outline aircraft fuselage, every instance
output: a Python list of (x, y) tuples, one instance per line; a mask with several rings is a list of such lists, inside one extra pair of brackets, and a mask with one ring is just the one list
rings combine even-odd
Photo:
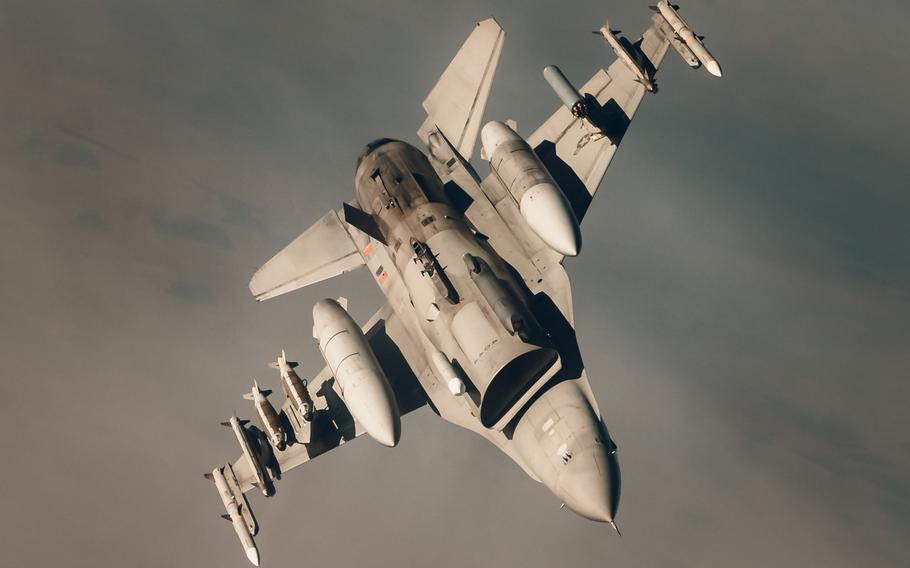
[[(463, 396), (472, 419), (456, 421), (493, 441), (576, 512), (591, 519), (612, 523), (619, 500), (619, 469), (614, 446), (599, 417), (577, 382), (561, 378), (562, 358), (549, 330), (537, 318), (533, 295), (481, 233), (477, 232), (449, 197), (439, 177), (423, 152), (405, 142), (383, 139), (370, 144), (358, 161), (355, 182), (357, 199), (363, 211), (374, 218), (393, 266), (378, 266), (377, 282), (403, 320), (418, 324), (406, 329), (425, 350), (424, 359), (432, 363), (435, 376), (457, 375), (468, 387), (463, 395), (423, 385), (436, 408), (451, 406), (451, 398)], [(392, 270), (408, 293), (390, 293), (385, 285)], [(421, 369), (412, 369), (421, 380), (427, 380)]]

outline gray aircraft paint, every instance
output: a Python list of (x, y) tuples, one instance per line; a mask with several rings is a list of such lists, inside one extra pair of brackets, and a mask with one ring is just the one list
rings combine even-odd
[[(662, 91), (637, 119), (586, 224), (584, 260), (567, 261), (581, 318), (577, 324), (595, 392), (619, 442), (623, 465), (622, 539), (603, 537), (608, 528), (567, 514), (551, 514), (558, 502), (484, 441), (438, 420), (428, 409), (409, 415), (403, 440), (393, 452), (365, 439), (284, 482), (281, 499), (262, 505), (264, 562), (365, 566), (379, 561), (404, 565), (446, 547), (434, 564), (617, 565), (905, 565), (906, 539), (905, 381), (906, 200), (895, 181), (907, 177), (900, 134), (907, 127), (901, 59), (907, 51), (904, 4), (787, 3), (709, 4), (689, 1), (682, 11), (724, 64), (724, 79), (703, 78), (672, 61), (661, 70)], [(12, 514), (1, 519), (8, 563), (79, 566), (186, 566), (247, 564), (226, 523), (212, 517), (221, 501), (198, 474), (214, 464), (198, 447), (227, 447), (231, 433), (212, 428), (232, 407), (249, 412), (238, 396), (284, 345), (308, 377), (322, 364), (309, 339), (311, 305), (322, 296), (362, 297), (351, 313), (363, 322), (380, 299), (374, 285), (354, 274), (257, 306), (243, 284), (254, 267), (350, 190), (351, 160), (367, 136), (412, 136), (407, 126), (422, 119), (419, 102), (475, 19), (494, 12), (509, 33), (487, 115), (517, 118), (522, 135), (555, 103), (539, 68), (553, 61), (582, 80), (604, 53), (591, 31), (605, 13), (604, 3), (552, 4), (440, 5), (364, 4), (356, 15), (343, 5), (193, 4), (10, 2), (4, 10), (2, 159), (4, 164), (3, 250), (3, 355), (10, 387), (0, 404), (9, 423), (0, 437), (11, 464), (1, 494)], [(156, 213), (220, 224), (236, 247), (230, 251), (155, 232), (147, 220)], [(34, 135), (49, 146), (71, 140), (96, 154), (99, 171), (62, 165), (17, 150)], [(245, 202), (266, 231), (225, 224), (223, 204), (188, 177)], [(402, 64), (383, 71), (362, 53), (376, 51), (375, 22), (381, 19), (391, 38), (383, 47)], [(608, 13), (630, 31), (646, 23), (640, 5), (615, 4)], [(178, 281), (206, 287), (209, 299), (171, 296), (167, 289)], [(57, 130), (58, 123), (129, 155), (122, 157)], [(100, 228), (81, 226), (74, 218), (88, 210), (103, 222)], [(65, 417), (79, 427), (63, 427), (49, 415)], [(374, 88), (365, 101), (360, 84)]]

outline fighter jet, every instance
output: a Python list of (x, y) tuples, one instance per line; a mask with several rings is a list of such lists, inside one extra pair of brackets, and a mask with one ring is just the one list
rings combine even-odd
[[(241, 457), (216, 467), (208, 476), (216, 482), (229, 518), (250, 560), (258, 565), (259, 553), (252, 538), (258, 529), (243, 493), (256, 486), (266, 497), (275, 494), (275, 482), (289, 471), (365, 433), (384, 446), (395, 447), (403, 431), (402, 417), (424, 405), (444, 420), (483, 436), (554, 494), (561, 504), (586, 518), (615, 526), (621, 490), (617, 448), (594, 397), (576, 338), (571, 286), (563, 261), (582, 252), (581, 222), (627, 129), (671, 44), (691, 66), (694, 56), (679, 40), (693, 41), (666, 20), (662, 10), (652, 16), (652, 23), (636, 42), (620, 44), (606, 25), (604, 36), (622, 57), (596, 73), (578, 90), (555, 65), (546, 67), (545, 77), (563, 104), (525, 138), (512, 122), (482, 121), (506, 33), (493, 18), (478, 23), (422, 104), (427, 117), (417, 131), (418, 144), (386, 138), (371, 141), (355, 161), (355, 195), (317, 221), (254, 273), (248, 288), (260, 302), (365, 266), (387, 301), (363, 326), (353, 321), (344, 298), (320, 300), (313, 308), (313, 337), (327, 366), (309, 380), (300, 380), (282, 352), (277, 364), (287, 397), (276, 417), (263, 418), (264, 431), (232, 416), (229, 422), (242, 449)], [(472, 157), (479, 136), (488, 173), (482, 175)], [(265, 409), (257, 384), (249, 396)]]

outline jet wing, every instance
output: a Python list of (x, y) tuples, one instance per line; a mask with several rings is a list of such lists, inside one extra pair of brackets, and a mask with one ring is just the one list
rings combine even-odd
[(262, 301), (341, 274), (363, 265), (363, 260), (337, 212), (330, 211), (256, 271), (249, 284), (250, 290), (257, 300)]
[[(574, 209), (577, 219), (581, 221), (596, 192), (624, 134), (635, 114), (645, 94), (645, 87), (638, 82), (635, 73), (622, 61), (617, 59), (605, 70), (601, 69), (580, 89), (581, 95), (590, 94), (602, 105), (608, 118), (605, 129), (609, 135), (598, 140), (591, 136), (590, 131), (565, 107), (561, 105), (528, 139), (528, 143), (536, 152), (565, 193)], [(660, 66), (669, 46), (668, 36), (661, 29), (666, 24), (656, 20), (643, 34), (638, 43), (641, 51), (656, 71)]]
[(425, 144), (429, 144), (428, 135), (438, 127), (463, 157), (470, 160), (480, 128), (482, 118), (505, 37), (504, 31), (495, 19), (490, 18), (479, 22), (422, 104), (428, 117), (418, 131), (418, 135)]
[[(286, 400), (282, 407), (281, 416), (291, 428), (288, 446), (282, 451), (273, 448), (258, 435), (259, 431), (254, 427), (246, 427), (247, 436), (260, 439), (258, 457), (277, 479), (284, 473), (352, 440), (365, 432), (362, 426), (354, 420), (345, 407), (340, 394), (340, 390), (329, 369), (325, 367), (316, 377), (308, 381), (308, 389), (314, 402), (316, 413), (312, 422), (305, 422)], [(414, 351), (415, 346), (398, 344), (410, 341), (409, 337), (396, 334), (394, 341), (386, 331), (387, 326), (396, 324), (394, 311), (387, 304), (373, 316), (363, 327), (365, 335), (393, 388), (402, 416), (427, 404), (427, 398), (404, 354)], [(249, 460), (243, 454), (231, 464), (241, 490), (245, 492), (253, 487), (256, 480)]]

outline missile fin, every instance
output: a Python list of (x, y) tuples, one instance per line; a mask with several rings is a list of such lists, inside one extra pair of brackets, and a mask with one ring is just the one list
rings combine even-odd
[(207, 472), (203, 474), (203, 476), (204, 478), (210, 481), (214, 481), (214, 478), (211, 472)]

